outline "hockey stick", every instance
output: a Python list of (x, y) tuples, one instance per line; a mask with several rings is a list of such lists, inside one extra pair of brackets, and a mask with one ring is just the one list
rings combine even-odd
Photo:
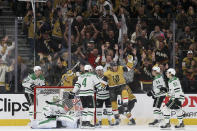
[[(78, 61), (71, 69), (72, 72), (80, 63), (80, 61)], [(62, 81), (64, 80), (62, 79), (58, 82), (57, 86), (60, 86)], [(67, 73), (68, 75), (68, 72)]]

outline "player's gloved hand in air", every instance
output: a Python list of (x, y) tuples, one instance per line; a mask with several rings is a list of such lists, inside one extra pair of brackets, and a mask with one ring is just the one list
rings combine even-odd
[(166, 87), (162, 87), (160, 88), (161, 92), (168, 92), (168, 91)]
[(69, 92), (68, 100), (69, 99), (74, 99), (75, 93), (71, 91), (72, 92)]

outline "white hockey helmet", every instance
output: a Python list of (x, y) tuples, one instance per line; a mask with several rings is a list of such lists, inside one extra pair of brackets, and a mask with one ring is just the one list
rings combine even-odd
[(160, 73), (160, 67), (156, 66), (153, 66), (152, 70), (157, 72)]
[(85, 72), (86, 71), (92, 70), (92, 66), (90, 65), (85, 65), (84, 68)]
[(96, 71), (99, 70), (103, 70), (104, 69), (103, 66), (100, 65), (96, 67)]
[(173, 75), (177, 74), (176, 73), (175, 69), (171, 68), (170, 67), (167, 71), (167, 73), (169, 73)]
[(41, 67), (39, 66), (34, 66), (33, 71), (34, 69), (34, 72), (38, 70), (41, 70)]

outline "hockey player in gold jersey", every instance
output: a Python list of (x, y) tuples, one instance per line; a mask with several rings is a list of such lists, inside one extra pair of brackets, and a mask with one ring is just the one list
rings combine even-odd
[(76, 77), (76, 73), (73, 73), (72, 70), (69, 70), (69, 71), (62, 75), (61, 84), (61, 86), (73, 86), (73, 82)]
[(123, 75), (124, 71), (128, 71), (126, 67), (116, 65), (118, 64), (114, 62), (110, 63), (111, 69), (106, 71), (104, 74), (105, 78), (103, 79), (108, 82), (109, 88), (110, 97), (112, 106), (112, 108), (116, 122), (115, 124), (118, 125), (120, 121), (119, 116), (117, 100), (117, 96), (120, 95), (121, 95), (122, 100), (124, 108), (126, 113), (128, 105), (128, 100), (129, 94), (127, 89), (126, 82)]

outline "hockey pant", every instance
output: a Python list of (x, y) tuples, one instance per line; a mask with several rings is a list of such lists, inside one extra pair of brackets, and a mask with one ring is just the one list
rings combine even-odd
[(35, 120), (31, 121), (31, 128), (36, 129), (47, 129), (56, 128), (57, 127), (57, 123), (56, 118), (46, 118), (42, 120)]
[(165, 122), (165, 123), (169, 123), (170, 121), (170, 119), (171, 115), (170, 115), (172, 110), (174, 110), (176, 112), (176, 116), (180, 124), (181, 123), (182, 123), (183, 118), (184, 114), (184, 111), (182, 109), (182, 102), (179, 100), (175, 102), (174, 100), (169, 100), (165, 107), (163, 109), (163, 114)]
[(97, 99), (96, 102), (96, 112), (98, 121), (101, 121), (102, 119), (103, 109), (103, 105), (105, 102), (106, 112), (107, 117), (108, 115), (108, 120), (111, 121), (113, 116), (111, 105), (111, 103), (110, 98), (106, 99)]
[(165, 98), (165, 96), (159, 96), (161, 97), (157, 97), (154, 99), (153, 106), (153, 111), (154, 119), (158, 119), (158, 120), (162, 119), (162, 115), (161, 108), (162, 103)]
[(28, 105), (33, 105), (34, 103), (34, 95), (29, 93), (25, 93), (25, 98), (26, 96), (27, 102), (30, 104)]
[(95, 105), (94, 96), (80, 96), (80, 99), (82, 104), (83, 110), (81, 114), (82, 114), (82, 121), (90, 121), (91, 123), (92, 119), (94, 123), (94, 119)]

